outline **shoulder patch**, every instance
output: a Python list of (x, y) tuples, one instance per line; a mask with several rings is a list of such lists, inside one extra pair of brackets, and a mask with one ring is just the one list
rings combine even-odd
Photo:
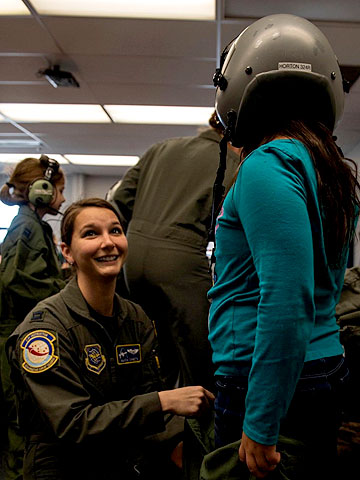
[(36, 321), (43, 320), (44, 318), (44, 311), (34, 311), (32, 314), (31, 320), (29, 321)]
[(141, 344), (128, 344), (124, 345), (116, 345), (116, 354), (117, 364), (120, 365), (134, 363), (139, 363), (142, 361), (141, 354)]
[(28, 372), (33, 373), (41, 373), (49, 369), (59, 360), (59, 356), (55, 354), (56, 346), (56, 336), (52, 333), (45, 330), (35, 330), (35, 331), (28, 333), (23, 339), (20, 345), (23, 351), (23, 361), (22, 368)]
[(99, 344), (89, 344), (91, 345), (86, 345), (84, 349), (86, 357), (85, 358), (85, 364), (88, 370), (98, 374), (105, 368), (106, 364), (106, 358), (103, 354), (102, 356), (101, 347)]
[(28, 240), (31, 234), (31, 230), (29, 228), (25, 228), (23, 232), (23, 234)]

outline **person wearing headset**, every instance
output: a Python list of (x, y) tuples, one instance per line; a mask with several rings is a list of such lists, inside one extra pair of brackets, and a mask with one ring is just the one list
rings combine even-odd
[(1, 455), (5, 477), (10, 480), (21, 478), (24, 442), (16, 424), (15, 407), (15, 400), (8, 362), (5, 355), (4, 344), (8, 337), (31, 309), (40, 301), (56, 293), (65, 286), (64, 275), (61, 269), (53, 240), (53, 233), (49, 224), (42, 220), (45, 214), (56, 215), (65, 199), (63, 193), (65, 186), (64, 174), (55, 160), (43, 155), (39, 158), (26, 158), (16, 165), (9, 179), (0, 191), (0, 200), (7, 205), (20, 205), (19, 212), (12, 221), (2, 245), (2, 261), (0, 267), (0, 372), (1, 440), (2, 450)]
[(328, 41), (317, 27), (305, 19), (293, 15), (279, 14), (265, 17), (253, 23), (234, 40), (221, 67), (216, 74), (216, 110), (233, 146), (242, 147), (242, 160), (236, 179), (227, 194), (217, 219), (214, 286), (210, 290), (209, 336), (216, 370), (215, 431), (216, 447), (222, 447), (242, 438), (238, 455), (256, 478), (264, 478), (277, 467), (281, 458), (277, 446), (280, 435), (301, 443), (305, 453), (298, 470), (294, 469), (288, 478), (325, 479), (342, 478), (336, 475), (336, 447), (343, 391), (348, 373), (335, 316), (335, 308), (341, 292), (350, 244), (353, 238), (359, 205), (359, 186), (351, 164), (345, 161), (332, 133), (343, 113), (344, 85), (338, 62)]

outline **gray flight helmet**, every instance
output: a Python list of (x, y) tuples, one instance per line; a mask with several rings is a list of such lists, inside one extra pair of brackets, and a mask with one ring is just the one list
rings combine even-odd
[(288, 14), (275, 14), (261, 18), (249, 26), (233, 40), (231, 45), (222, 57), (222, 64), (214, 76), (214, 83), (217, 87), (215, 102), (215, 109), (223, 125), (231, 128), (230, 139), (234, 146), (242, 146), (249, 129), (257, 128), (260, 123), (273, 122), (277, 118), (283, 118), (307, 120), (314, 120), (324, 123), (332, 132), (342, 117), (344, 106), (344, 90), (342, 76), (336, 56), (326, 37), (315, 25), (303, 18)]

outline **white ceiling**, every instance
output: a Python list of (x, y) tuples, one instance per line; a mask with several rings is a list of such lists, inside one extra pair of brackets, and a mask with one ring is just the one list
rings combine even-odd
[[(182, 21), (166, 20), (40, 16), (35, 12), (30, 16), (0, 16), (0, 103), (53, 103), (122, 104), (199, 106), (213, 107), (215, 90), (212, 84), (212, 77), (222, 48), (245, 27), (257, 18), (274, 13), (295, 13), (315, 22), (329, 39), (342, 66), (360, 66), (360, 0), (304, 0), (300, 1), (236, 0), (223, 0), (217, 4), (217, 21)], [(198, 130), (196, 126), (94, 124), (25, 123), (19, 125), (43, 141), (43, 153), (60, 153), (141, 155), (153, 142), (173, 136), (192, 135)], [(360, 82), (358, 79), (347, 96), (344, 117), (336, 132), (345, 154), (360, 161)], [(53, 88), (44, 77), (38, 77), (37, 71), (58, 63), (62, 70), (71, 71), (80, 84), (80, 88)], [(121, 175), (126, 167), (97, 167), (69, 166), (64, 169), (71, 173)], [(10, 123), (0, 123), (0, 141), (28, 139), (26, 133)], [(0, 146), (0, 153), (29, 152), (37, 153), (35, 149)], [(0, 174), (5, 165), (0, 164)]]

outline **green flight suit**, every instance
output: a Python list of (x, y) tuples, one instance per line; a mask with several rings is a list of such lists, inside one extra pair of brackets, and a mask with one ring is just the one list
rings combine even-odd
[(10, 334), (25, 317), (28, 312), (41, 300), (58, 292), (65, 284), (52, 237), (52, 230), (50, 225), (40, 219), (36, 213), (27, 204), (20, 207), (18, 215), (14, 218), (2, 245), (2, 260), (0, 266), (0, 405), (2, 422), (1, 429), (1, 455), (7, 480), (20, 479), (21, 475), (24, 444), (23, 438), (16, 423), (15, 400), (12, 383), (9, 374), (9, 366), (5, 355), (4, 346), (6, 340)]
[[(211, 278), (206, 250), (207, 244), (207, 232), (210, 225), (213, 187), (219, 163), (219, 147), (220, 135), (213, 129), (208, 129), (194, 137), (171, 138), (153, 145), (125, 175), (120, 185), (113, 195), (113, 202), (121, 213), (129, 244), (129, 254), (124, 268), (125, 280), (129, 289), (131, 299), (142, 306), (151, 319), (155, 322), (158, 334), (160, 353), (169, 389), (175, 384), (179, 370), (181, 374), (180, 385), (199, 384), (212, 389), (213, 373), (207, 323), (209, 307), (207, 292), (211, 286)], [(229, 149), (224, 183), (227, 187), (235, 175), (240, 158)]]
[[(214, 418), (213, 413), (199, 419), (194, 418), (186, 419), (184, 437), (184, 480), (256, 480), (255, 476), (250, 473), (246, 465), (239, 460), (240, 440), (217, 449), (215, 449), (214, 438)], [(280, 434), (277, 445), (277, 450), (281, 455), (281, 461), (274, 471), (265, 476), (267, 480), (305, 480), (313, 467), (309, 450), (303, 442)], [(316, 451), (312, 455), (316, 457)]]
[(24, 461), (24, 480), (73, 480), (93, 478), (106, 480), (142, 478), (177, 479), (177, 468), (170, 461), (170, 453), (182, 437), (184, 418), (164, 415), (157, 392), (162, 388), (156, 349), (157, 345), (153, 324), (139, 306), (116, 295), (114, 301), (114, 317), (103, 317), (91, 309), (83, 297), (77, 284), (77, 279), (73, 278), (61, 292), (39, 303), (8, 339), (7, 347), (18, 399), (19, 422), (26, 435), (27, 443)]
[(358, 266), (347, 270), (345, 274), (344, 283), (340, 299), (336, 309), (337, 321), (340, 327), (340, 340), (344, 347), (350, 373), (350, 379), (345, 402), (346, 405), (344, 419), (340, 428), (338, 439), (338, 451), (340, 460), (341, 468), (345, 478), (347, 474), (352, 475), (357, 475), (359, 470), (358, 461), (360, 454), (360, 267)]

